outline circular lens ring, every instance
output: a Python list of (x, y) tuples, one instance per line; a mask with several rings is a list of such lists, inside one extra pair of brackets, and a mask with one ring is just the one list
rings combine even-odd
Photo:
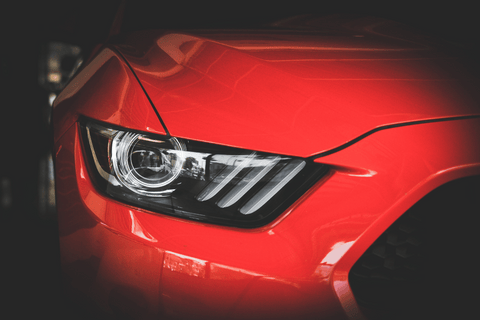
[(133, 151), (138, 141), (142, 138), (151, 141), (156, 141), (140, 134), (127, 132), (119, 132), (115, 137), (112, 146), (112, 161), (115, 174), (117, 178), (125, 187), (138, 194), (153, 196), (162, 194), (164, 190), (158, 190), (158, 189), (168, 185), (174, 181), (180, 174), (183, 167), (184, 159), (183, 152), (186, 148), (182, 142), (175, 138), (168, 139), (172, 146), (172, 150), (177, 150), (177, 161), (169, 174), (172, 175), (167, 180), (156, 183), (149, 182), (146, 180), (153, 180), (153, 179), (145, 177), (138, 173), (134, 167), (132, 160)]
[[(178, 161), (175, 162), (175, 165), (171, 171), (171, 177), (164, 181), (158, 183), (146, 182), (154, 180), (154, 179), (142, 176), (135, 168), (132, 160), (132, 156), (136, 145), (141, 138), (146, 137), (142, 135), (138, 135), (135, 140), (130, 144), (128, 152), (128, 157), (129, 167), (132, 168), (130, 172), (131, 178), (135, 180), (136, 184), (142, 186), (146, 188), (159, 188), (169, 184), (177, 178), (181, 171), (183, 166), (183, 150), (182, 146), (179, 141), (175, 138), (168, 140), (172, 145), (174, 150), (181, 151), (178, 153), (176, 153)], [(152, 141), (151, 138), (147, 140)]]

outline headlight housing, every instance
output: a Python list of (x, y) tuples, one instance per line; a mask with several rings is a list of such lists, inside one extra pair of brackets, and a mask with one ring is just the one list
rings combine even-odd
[(328, 171), (327, 166), (315, 163), (312, 160), (221, 146), (195, 141), (166, 137), (117, 128), (87, 120), (81, 123), (83, 140), (91, 174), (98, 189), (114, 199), (158, 213), (218, 224), (240, 227), (258, 227), (269, 223), (296, 200)]

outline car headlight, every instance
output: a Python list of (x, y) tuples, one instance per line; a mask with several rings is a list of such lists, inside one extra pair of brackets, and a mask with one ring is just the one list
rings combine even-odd
[(327, 172), (327, 166), (306, 159), (272, 154), (221, 146), (195, 141), (160, 136), (114, 128), (92, 121), (86, 121), (81, 124), (83, 139), (91, 173), (98, 188), (109, 196), (123, 202), (159, 213), (219, 224), (241, 227), (258, 227), (270, 222), (286, 209)]

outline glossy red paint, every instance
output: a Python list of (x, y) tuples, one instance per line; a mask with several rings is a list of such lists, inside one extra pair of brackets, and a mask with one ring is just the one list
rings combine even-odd
[[(132, 67), (172, 135), (189, 139), (201, 139), (209, 142), (269, 152), (306, 157), (335, 148), (371, 130), (382, 126), (413, 121), (479, 114), (478, 80), (472, 78), (459, 62), (432, 46), (405, 38), (395, 38), (381, 32), (386, 22), (368, 21), (363, 27), (354, 29), (340, 28), (333, 34), (285, 34), (273, 31), (261, 33), (205, 33), (197, 35), (148, 31), (133, 35), (117, 47)], [(310, 143), (302, 143), (301, 139), (308, 139)]]
[[(480, 175), (480, 118), (418, 124), (377, 131), (343, 150), (314, 160), (331, 166), (332, 170), (275, 221), (260, 229), (239, 229), (188, 221), (133, 207), (111, 199), (96, 190), (90, 178), (76, 121), (82, 115), (127, 128), (161, 134), (166, 132), (133, 74), (112, 46), (103, 50), (71, 83), (56, 101), (54, 112), (57, 196), (62, 268), (66, 285), (74, 296), (110, 315), (122, 314), (136, 318), (189, 319), (362, 319), (362, 315), (348, 286), (348, 272), (356, 261), (381, 233), (418, 200), (442, 184), (465, 176)], [(129, 62), (172, 135), (256, 150), (308, 157), (341, 145), (372, 129), (389, 124), (454, 116), (479, 115), (477, 95), (470, 87), (477, 82), (468, 78), (451, 60), (427, 46), (381, 35), (374, 29), (353, 25), (351, 33), (329, 38), (307, 36), (299, 42), (273, 35), (232, 34), (226, 35), (138, 34), (116, 47)], [(360, 29), (365, 32), (364, 37), (354, 37)]]

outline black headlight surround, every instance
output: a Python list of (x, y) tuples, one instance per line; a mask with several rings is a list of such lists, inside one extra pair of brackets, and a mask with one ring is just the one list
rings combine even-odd
[[(264, 226), (274, 220), (304, 194), (329, 171), (329, 167), (325, 165), (316, 163), (311, 159), (276, 155), (260, 152), (255, 152), (255, 156), (267, 158), (277, 156), (292, 162), (302, 163), (302, 169), (270, 198), (267, 202), (254, 212), (250, 214), (241, 214), (240, 209), (256, 194), (269, 183), (276, 174), (281, 171), (287, 164), (277, 165), (270, 171), (235, 203), (226, 208), (218, 207), (219, 202), (235, 185), (227, 185), (212, 198), (202, 201), (195, 199), (204, 186), (199, 188), (198, 182), (185, 179), (177, 183), (183, 187), (175, 190), (170, 196), (171, 208), (159, 204), (159, 198), (135, 193), (122, 186), (113, 186), (97, 168), (101, 167), (105, 170), (113, 170), (106, 159), (100, 159), (100, 157), (110, 157), (111, 141), (103, 144), (110, 150), (99, 152), (94, 156), (87, 131), (87, 126), (98, 126), (114, 130), (137, 133), (153, 139), (166, 140), (171, 139), (171, 137), (141, 132), (116, 126), (85, 118), (81, 118), (79, 123), (83, 148), (90, 176), (96, 189), (106, 196), (135, 207), (145, 209), (155, 214), (166, 215), (220, 225), (244, 228), (256, 228)], [(216, 155), (224, 155), (247, 156), (255, 151), (218, 145), (202, 142), (182, 139), (187, 151)], [(247, 174), (245, 170), (239, 173), (240, 179)], [(209, 179), (205, 184), (215, 178), (204, 172)], [(208, 165), (204, 171), (208, 171)]]

